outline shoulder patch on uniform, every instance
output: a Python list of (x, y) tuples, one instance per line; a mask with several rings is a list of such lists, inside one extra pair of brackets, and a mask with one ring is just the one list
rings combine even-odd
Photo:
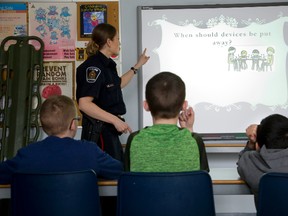
[(101, 70), (99, 68), (95, 67), (88, 67), (86, 70), (86, 81), (89, 83), (95, 83), (97, 79), (101, 73)]

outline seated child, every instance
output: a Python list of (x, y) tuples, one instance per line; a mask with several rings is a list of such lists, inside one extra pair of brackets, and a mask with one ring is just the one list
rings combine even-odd
[[(146, 127), (131, 134), (128, 138), (125, 153), (125, 171), (148, 172), (177, 172), (199, 170), (201, 169), (209, 171), (209, 168), (206, 153), (203, 141), (200, 136), (193, 132), (194, 114), (192, 107), (188, 108), (188, 104), (185, 100), (185, 84), (179, 76), (170, 72), (162, 72), (152, 77), (148, 82), (146, 86), (144, 108), (146, 111), (150, 111), (153, 119), (153, 126)], [(181, 127), (177, 126), (178, 120)]]

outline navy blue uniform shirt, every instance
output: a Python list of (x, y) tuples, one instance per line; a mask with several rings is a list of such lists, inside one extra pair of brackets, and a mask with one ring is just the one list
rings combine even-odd
[(90, 96), (94, 98), (93, 102), (102, 109), (112, 114), (117, 115), (122, 115), (126, 113), (126, 109), (125, 104), (123, 98), (121, 87), (121, 79), (118, 75), (116, 67), (116, 63), (110, 58), (108, 58), (103, 54), (101, 52), (97, 52), (95, 55), (91, 56), (85, 61), (77, 68), (76, 78), (77, 86), (76, 94), (77, 102), (82, 97)]

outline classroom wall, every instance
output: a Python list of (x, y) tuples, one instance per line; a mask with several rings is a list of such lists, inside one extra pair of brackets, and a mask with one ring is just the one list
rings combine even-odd
[[(119, 59), (116, 61), (118, 65), (119, 73), (124, 73), (132, 67), (137, 61), (138, 57), (143, 50), (137, 50), (137, 6), (160, 5), (183, 5), (188, 4), (192, 5), (215, 4), (260, 3), (268, 3), (274, 1), (268, 0), (203, 0), (155, 0), (111, 0), (119, 2), (119, 17), (121, 49)], [(123, 89), (123, 93), (125, 102), (127, 107), (127, 113), (124, 117), (129, 124), (133, 131), (140, 129), (140, 116), (143, 111), (142, 102), (139, 98), (140, 94), (140, 80), (138, 74), (131, 82), (127, 87)], [(60, 1), (54, 0), (48, 0), (45, 2), (98, 2), (91, 0), (64, 0)], [(4, 2), (42, 2), (39, 0), (29, 0), (25, 1), (13, 0), (7, 0)], [(129, 134), (125, 134), (120, 137), (122, 143), (126, 143), (127, 138)], [(84, 42), (77, 42), (76, 47), (84, 47)], [(287, 2), (287, 0), (277, 0), (277, 2)], [(75, 68), (80, 63), (76, 61)], [(109, 0), (101, 0), (102, 2)], [(148, 56), (150, 51), (148, 49)], [(81, 133), (81, 126), (80, 128), (79, 127)], [(77, 138), (79, 138), (77, 134)]]

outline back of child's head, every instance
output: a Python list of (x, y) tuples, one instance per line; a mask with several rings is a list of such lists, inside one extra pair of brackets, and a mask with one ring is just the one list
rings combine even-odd
[(265, 145), (267, 149), (284, 149), (288, 147), (288, 118), (282, 115), (278, 114), (272, 114), (263, 119), (260, 124), (257, 128), (257, 143), (261, 148), (264, 144)]
[(76, 108), (73, 100), (70, 98), (64, 95), (56, 95), (48, 97), (41, 106), (40, 113), (40, 119), (43, 129), (47, 135), (57, 135), (64, 132), (64, 131), (68, 129), (71, 123), (71, 122), (76, 115)]
[(185, 84), (181, 78), (175, 74), (170, 72), (160, 72), (152, 77), (147, 83), (146, 86), (145, 96), (151, 113), (153, 117), (158, 118), (164, 118), (168, 119), (170, 118), (174, 118), (178, 115), (181, 110), (186, 97), (185, 92)]

